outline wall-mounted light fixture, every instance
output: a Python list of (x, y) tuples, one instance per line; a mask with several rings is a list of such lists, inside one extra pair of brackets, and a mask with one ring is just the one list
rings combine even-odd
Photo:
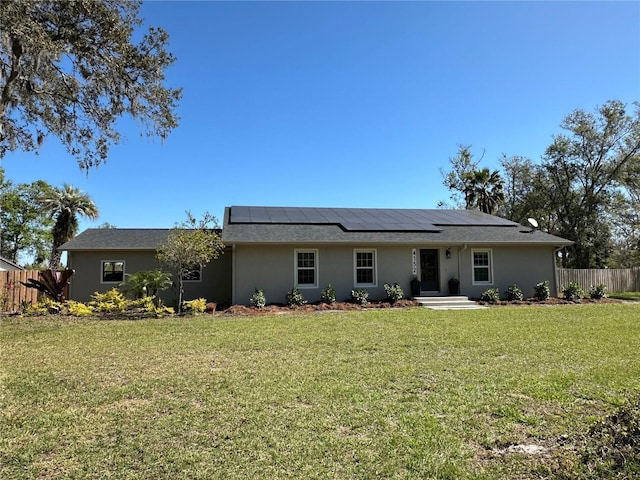
[(449, 248), (448, 247), (445, 253), (447, 259), (450, 259), (451, 257), (451, 249)]

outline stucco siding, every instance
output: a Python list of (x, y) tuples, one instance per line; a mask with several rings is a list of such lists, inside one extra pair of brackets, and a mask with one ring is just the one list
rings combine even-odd
[[(460, 253), (461, 289), (461, 294), (466, 295), (471, 298), (479, 298), (484, 291), (490, 288), (497, 288), (503, 297), (507, 288), (516, 283), (522, 291), (525, 297), (533, 297), (535, 285), (548, 279), (552, 293), (556, 291), (555, 281), (554, 248), (542, 246), (538, 247), (519, 246), (505, 247), (476, 247), (470, 246)], [(473, 251), (491, 251), (492, 269), (492, 279), (491, 283), (473, 284)]]
[[(125, 274), (161, 268), (156, 259), (156, 251), (123, 251), (111, 250), (102, 252), (88, 251), (79, 251), (69, 252), (68, 259), (69, 267), (76, 271), (71, 280), (69, 297), (74, 300), (85, 302), (89, 301), (93, 293), (107, 291), (117, 286), (118, 282), (102, 283), (101, 270), (103, 261), (125, 261)], [(184, 296), (186, 300), (200, 297), (222, 304), (231, 304), (231, 251), (225, 253), (205, 267), (202, 271), (201, 282), (184, 282)], [(176, 303), (178, 297), (176, 288), (170, 288), (160, 293), (160, 297), (168, 304)], [(174, 277), (174, 284), (178, 284)]]
[[(370, 299), (381, 300), (385, 297), (384, 284), (398, 282), (404, 290), (406, 295), (410, 295), (410, 285), (412, 266), (411, 248), (404, 246), (400, 247), (358, 246), (251, 246), (239, 245), (234, 248), (234, 295), (233, 302), (239, 304), (248, 304), (255, 289), (263, 289), (268, 303), (284, 303), (287, 292), (291, 290), (296, 283), (295, 260), (295, 250), (300, 249), (317, 251), (317, 287), (299, 287), (307, 302), (315, 302), (320, 300), (322, 291), (329, 283), (335, 288), (337, 300), (342, 301), (349, 299), (353, 288), (363, 288), (368, 291)], [(356, 286), (354, 275), (354, 249), (374, 250), (376, 255), (376, 279), (375, 286)]]
[[(317, 287), (299, 287), (307, 302), (316, 302), (320, 300), (322, 290), (330, 283), (335, 288), (338, 301), (349, 300), (352, 288), (365, 288), (371, 300), (381, 300), (385, 298), (384, 283), (399, 283), (408, 298), (411, 293), (410, 283), (414, 266), (412, 252), (415, 247), (417, 275), (420, 276), (420, 248), (438, 250), (439, 290), (427, 293), (433, 295), (449, 295), (448, 280), (453, 277), (460, 278), (460, 294), (477, 299), (487, 288), (498, 288), (501, 294), (512, 284), (517, 284), (528, 298), (534, 295), (534, 285), (547, 279), (550, 283), (551, 291), (555, 291), (555, 267), (553, 261), (553, 248), (545, 246), (539, 247), (513, 246), (487, 247), (450, 247), (450, 258), (446, 257), (447, 246), (370, 246), (364, 245), (282, 246), (236, 245), (233, 252), (233, 304), (248, 304), (255, 289), (263, 289), (268, 303), (285, 303), (286, 294), (296, 284), (295, 261), (295, 249), (313, 250), (317, 252)], [(354, 270), (354, 250), (372, 250), (376, 251), (376, 286), (360, 287), (355, 285)], [(491, 282), (480, 284), (473, 283), (473, 251), (489, 251), (491, 256)]]

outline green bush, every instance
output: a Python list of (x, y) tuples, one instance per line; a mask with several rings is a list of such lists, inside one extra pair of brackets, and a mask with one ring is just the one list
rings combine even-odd
[(539, 283), (535, 285), (534, 290), (534, 295), (537, 301), (547, 301), (550, 297), (550, 289), (549, 280), (544, 281)]
[(123, 312), (126, 308), (127, 303), (122, 292), (114, 288), (104, 293), (96, 292), (91, 296), (92, 300), (89, 304), (96, 312), (112, 313)]
[(480, 300), (484, 302), (491, 303), (497, 303), (500, 299), (500, 294), (497, 288), (491, 288), (484, 291), (481, 295)]
[(199, 298), (183, 302), (183, 310), (190, 313), (196, 314), (200, 314), (205, 312), (206, 308), (206, 303), (207, 303), (205, 298)]
[(156, 296), (159, 291), (164, 290), (172, 285), (171, 274), (157, 270), (135, 272), (132, 274), (126, 274), (126, 280), (117, 286), (125, 294), (130, 293), (136, 299), (151, 296)]
[(266, 298), (263, 290), (259, 289), (255, 289), (254, 293), (251, 298), (250, 301), (253, 306), (257, 308), (263, 308), (266, 304)]
[(327, 304), (331, 304), (336, 302), (336, 294), (335, 289), (330, 283), (321, 293), (321, 300), (322, 302)]
[(353, 302), (363, 306), (367, 304), (368, 300), (369, 292), (363, 289), (355, 289), (351, 291), (351, 297)]
[(403, 298), (404, 294), (403, 290), (398, 283), (391, 284), (385, 283), (384, 286), (385, 292), (390, 303), (395, 303)]
[(524, 295), (520, 288), (519, 288), (517, 284), (512, 284), (514, 285), (509, 286), (505, 292), (505, 296), (506, 300), (511, 301), (521, 301), (524, 299)]
[(304, 297), (299, 290), (298, 286), (294, 286), (291, 291), (287, 292), (285, 299), (286, 301), (286, 305), (290, 307), (303, 305), (307, 303), (306, 299)]
[(606, 297), (606, 292), (607, 288), (605, 284), (600, 284), (596, 286), (590, 286), (589, 293), (590, 298), (593, 299), (601, 299)]
[(564, 286), (562, 291), (565, 299), (574, 302), (579, 303), (584, 296), (584, 292), (582, 288), (578, 284), (574, 282), (569, 282), (568, 286)]

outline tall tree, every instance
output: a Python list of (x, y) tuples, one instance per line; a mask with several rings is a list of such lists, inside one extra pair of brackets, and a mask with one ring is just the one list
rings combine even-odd
[(177, 125), (176, 107), (182, 90), (165, 87), (165, 70), (176, 60), (166, 49), (168, 34), (160, 28), (150, 28), (137, 44), (134, 40), (143, 21), (138, 17), (141, 1), (127, 0), (65, 1), (39, 0), (0, 1), (0, 159), (10, 150), (32, 151), (40, 147), (47, 134), (57, 137), (84, 170), (106, 161), (109, 147), (122, 141), (115, 124), (126, 113), (138, 122), (144, 135), (165, 138)]
[(628, 114), (626, 105), (618, 101), (608, 101), (592, 114), (578, 109), (566, 117), (560, 126), (569, 133), (556, 136), (544, 154), (542, 166), (546, 179), (546, 193), (549, 199), (549, 205), (558, 218), (556, 233), (576, 243), (565, 252), (566, 266), (577, 268), (604, 267), (612, 248), (612, 218), (618, 215), (615, 199), (618, 193), (629, 181), (628, 172), (636, 171), (640, 162), (640, 105), (635, 103), (635, 110)]
[(471, 209), (476, 208), (485, 213), (494, 214), (504, 199), (503, 188), (503, 181), (497, 170), (491, 171), (487, 168), (479, 170), (475, 170), (467, 174), (464, 187), (465, 203), (465, 209)]
[[(474, 160), (470, 145), (459, 145), (457, 155), (449, 159), (451, 169), (447, 172), (440, 170), (444, 180), (444, 185), (450, 190), (450, 198), (453, 202), (455, 208), (478, 209), (486, 213), (494, 214), (504, 200), (503, 187), (504, 183), (498, 171), (490, 171), (486, 168), (479, 169), (478, 166), (484, 155), (478, 160)], [(439, 202), (438, 207), (450, 206), (445, 202)]]
[(219, 234), (217, 233), (218, 223), (216, 218), (207, 212), (200, 222), (187, 210), (187, 220), (173, 229), (169, 234), (166, 244), (162, 245), (157, 252), (157, 257), (160, 263), (166, 266), (176, 273), (179, 284), (178, 312), (181, 312), (184, 289), (184, 280), (195, 270), (199, 271), (212, 260), (217, 258), (225, 249)]
[(78, 226), (78, 216), (82, 216), (90, 219), (94, 219), (98, 218), (98, 208), (88, 194), (68, 184), (64, 184), (62, 188), (54, 188), (40, 197), (40, 202), (44, 209), (52, 214), (55, 218), (55, 222), (52, 230), (53, 242), (51, 252), (49, 268), (55, 272), (59, 266), (61, 254), (58, 249), (61, 245), (71, 239), (77, 234)]
[(0, 255), (19, 264), (26, 257), (31, 257), (35, 265), (40, 264), (46, 260), (51, 244), (51, 228), (54, 222), (49, 214), (43, 209), (38, 200), (44, 193), (49, 191), (54, 187), (43, 181), (39, 180), (31, 183), (14, 185), (9, 182), (3, 185), (0, 191), (0, 219), (1, 225), (0, 240)]
[(470, 175), (474, 172), (482, 157), (478, 160), (474, 160), (470, 145), (459, 145), (457, 155), (448, 159), (451, 167), (450, 171), (439, 170), (443, 178), (443, 183), (450, 193), (450, 199), (453, 203), (452, 205), (443, 201), (439, 202), (438, 207), (466, 208), (466, 201), (464, 192)]

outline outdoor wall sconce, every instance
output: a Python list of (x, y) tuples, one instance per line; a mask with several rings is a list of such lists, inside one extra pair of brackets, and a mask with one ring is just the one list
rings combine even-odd
[(449, 248), (448, 247), (445, 253), (447, 259), (450, 259), (451, 257), (451, 249)]

